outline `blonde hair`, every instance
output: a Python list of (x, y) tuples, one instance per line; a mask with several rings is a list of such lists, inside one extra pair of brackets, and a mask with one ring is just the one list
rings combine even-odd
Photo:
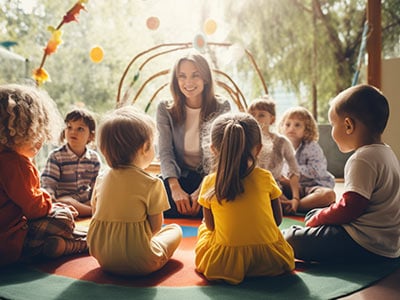
[(47, 93), (32, 86), (13, 84), (0, 85), (0, 150), (7, 149), (15, 150), (19, 146), (27, 144), (34, 144), (38, 142), (55, 141), (55, 143), (62, 126), (62, 119), (54, 102)]
[(98, 146), (105, 158), (109, 166), (116, 169), (123, 168), (131, 164), (138, 150), (147, 142), (152, 141), (155, 130), (155, 123), (151, 117), (138, 111), (131, 106), (126, 106), (117, 109), (104, 117), (99, 127), (98, 134)]
[(278, 126), (279, 132), (283, 134), (284, 130), (284, 125), (288, 119), (298, 119), (303, 122), (304, 122), (305, 126), (305, 130), (303, 140), (305, 142), (318, 141), (319, 137), (318, 125), (316, 121), (310, 112), (310, 111), (303, 107), (297, 106), (299, 107), (288, 108), (284, 113), (280, 121)]
[(211, 130), (211, 141), (212, 145), (217, 152), (216, 169), (216, 180), (214, 190), (207, 194), (210, 195), (215, 194), (219, 203), (223, 199), (229, 201), (234, 200), (236, 196), (244, 192), (242, 180), (252, 172), (256, 165), (256, 158), (253, 154), (253, 149), (261, 144), (261, 130), (256, 120), (250, 114), (238, 112), (240, 113), (226, 113), (217, 117), (213, 123)]

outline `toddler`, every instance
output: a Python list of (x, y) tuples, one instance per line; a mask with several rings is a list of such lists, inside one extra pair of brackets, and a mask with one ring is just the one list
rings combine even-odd
[(285, 162), (288, 167), (287, 179), (288, 177), (289, 179), (292, 201), (299, 201), (299, 168), (295, 157), (295, 153), (292, 144), (285, 136), (271, 131), (270, 127), (274, 124), (276, 117), (275, 103), (273, 99), (268, 96), (262, 96), (264, 97), (252, 101), (248, 108), (248, 112), (256, 119), (261, 127), (262, 131), (263, 146), (258, 157), (258, 165), (262, 168), (269, 170), (271, 172), (278, 184), (280, 184), (280, 180), (282, 176), (283, 166)]
[(171, 224), (163, 226), (163, 211), (169, 209), (167, 195), (162, 180), (152, 176), (144, 171), (151, 163), (155, 155), (154, 140), (155, 125), (152, 119), (147, 115), (136, 111), (131, 107), (122, 107), (106, 116), (99, 129), (98, 146), (110, 168), (98, 177), (93, 193), (92, 202), (93, 215), (88, 232), (88, 242), (91, 255), (95, 257), (103, 269), (116, 274), (127, 275), (146, 275), (162, 268), (171, 257), (180, 243), (182, 236), (182, 230), (177, 224)]
[(63, 255), (79, 253), (87, 250), (87, 245), (85, 239), (76, 237), (73, 232), (75, 227), (74, 218), (77, 214), (74, 208), (61, 203), (52, 204), (51, 196), (40, 187), (39, 173), (32, 160), (41, 148), (44, 142), (54, 137), (53, 129), (58, 128), (59, 120), (58, 111), (53, 101), (43, 92), (33, 87), (13, 84), (0, 86), (0, 266), (37, 257), (46, 257), (55, 258)]
[(203, 208), (204, 222), (199, 226), (197, 243), (195, 249), (195, 262), (197, 270), (209, 280), (223, 280), (231, 284), (238, 284), (243, 281), (246, 276), (274, 276), (289, 272), (295, 268), (293, 250), (283, 237), (278, 227), (282, 219), (282, 212), (278, 197), (282, 194), (271, 173), (264, 169), (256, 167), (258, 155), (262, 146), (262, 141), (260, 128), (256, 120), (250, 115), (246, 113), (226, 113), (216, 118), (211, 129), (211, 148), (216, 158), (216, 171), (206, 176), (202, 184), (198, 202)]
[[(295, 150), (295, 156), (299, 166), (300, 174), (299, 185), (300, 183), (300, 199), (286, 200), (281, 201), (285, 212), (292, 215), (298, 211), (302, 212), (306, 212), (314, 208), (324, 207), (328, 206), (335, 201), (336, 195), (333, 189), (335, 184), (334, 177), (327, 169), (327, 161), (322, 149), (318, 143), (319, 134), (316, 121), (308, 110), (302, 107), (295, 107), (288, 109), (283, 115), (279, 127), (279, 131), (287, 137), (291, 142)], [(289, 180), (281, 177), (281, 183), (285, 194), (290, 198)]]
[(400, 170), (399, 161), (390, 147), (382, 141), (382, 136), (389, 117), (389, 107), (386, 97), (377, 89), (368, 85), (358, 85), (349, 88), (340, 93), (331, 103), (329, 111), (329, 120), (332, 126), (332, 136), (341, 151), (345, 153), (355, 151), (346, 162), (344, 170), (344, 192), (340, 200), (326, 208), (312, 210), (306, 216), (306, 227), (292, 227), (284, 232), (285, 238), (293, 246), (296, 258), (308, 261), (330, 262), (335, 261), (351, 262), (356, 261), (370, 262), (374, 260), (380, 261), (400, 257)]

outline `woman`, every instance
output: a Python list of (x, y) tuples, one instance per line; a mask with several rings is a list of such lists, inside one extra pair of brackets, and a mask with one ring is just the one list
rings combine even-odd
[(163, 213), (166, 218), (189, 217), (187, 216), (201, 217), (202, 213), (197, 202), (200, 185), (205, 174), (207, 156), (204, 151), (206, 144), (204, 138), (208, 136), (209, 126), (214, 119), (219, 115), (230, 110), (230, 105), (227, 100), (221, 101), (214, 93), (214, 84), (210, 67), (206, 59), (197, 52), (189, 52), (178, 58), (173, 68), (170, 86), (172, 100), (160, 102), (157, 109), (157, 126), (159, 134), (158, 147), (160, 159), (161, 173), (167, 192), (171, 209)]

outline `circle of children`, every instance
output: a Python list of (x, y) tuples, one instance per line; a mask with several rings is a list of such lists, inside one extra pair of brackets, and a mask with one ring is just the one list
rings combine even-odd
[[(238, 285), (247, 276), (274, 276), (295, 270), (295, 259), (312, 262), (359, 262), (394, 259), (400, 256), (400, 164), (391, 148), (381, 140), (389, 115), (388, 101), (378, 89), (368, 85), (358, 85), (342, 91), (330, 102), (329, 115), (333, 138), (342, 153), (354, 151), (346, 163), (344, 171), (344, 193), (337, 198), (334, 191), (334, 178), (327, 170), (327, 161), (319, 144), (316, 121), (307, 109), (300, 107), (287, 109), (277, 127), (277, 133), (271, 129), (276, 120), (274, 100), (266, 96), (251, 102), (247, 112), (233, 112), (228, 101), (214, 94), (214, 85), (208, 61), (201, 54), (190, 51), (177, 60), (171, 71), (171, 100), (159, 101), (156, 120), (128, 105), (105, 114), (98, 129), (92, 113), (83, 109), (75, 109), (66, 115), (63, 129), (56, 130), (60, 118), (54, 102), (42, 91), (26, 85), (8, 84), (0, 87), (0, 265), (50, 258), (89, 251), (104, 270), (117, 274), (146, 275), (162, 268), (172, 256), (182, 240), (182, 228), (176, 224), (163, 225), (164, 217), (173, 218), (186, 217), (201, 218), (194, 255), (196, 270), (210, 280), (221, 280)], [(32, 160), (44, 143), (61, 135), (63, 145), (51, 152), (41, 175)], [(280, 231), (282, 215), (305, 213), (305, 226), (294, 226)], [(75, 218), (92, 217), (87, 234), (75, 232)], [(144, 171), (158, 155), (160, 162), (160, 175), (154, 176)], [(88, 146), (95, 141), (107, 165), (102, 168), (99, 154)]]

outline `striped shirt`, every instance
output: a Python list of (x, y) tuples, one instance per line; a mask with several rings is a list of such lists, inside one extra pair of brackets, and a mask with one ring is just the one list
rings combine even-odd
[(101, 166), (100, 161), (100, 157), (96, 151), (86, 148), (86, 152), (79, 158), (66, 144), (61, 147), (53, 150), (49, 155), (47, 162), (41, 176), (41, 186), (50, 193), (53, 199), (54, 200), (63, 196), (70, 196), (83, 203), (89, 201), (91, 196), (92, 191)]

